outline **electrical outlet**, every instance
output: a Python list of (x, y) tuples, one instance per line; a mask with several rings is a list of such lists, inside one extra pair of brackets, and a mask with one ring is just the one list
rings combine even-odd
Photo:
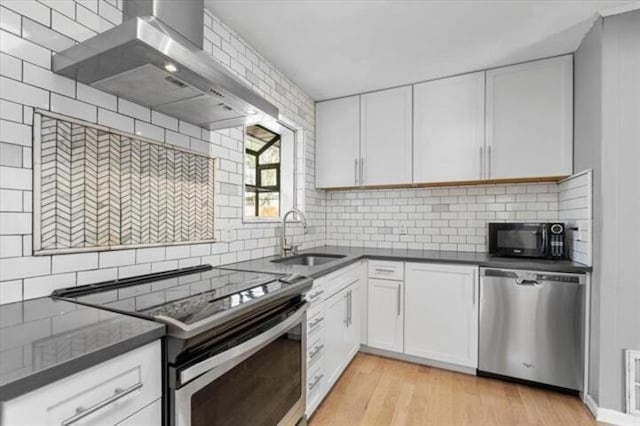
[(408, 233), (407, 227), (405, 226), (401, 226), (400, 228), (399, 226), (399, 231), (400, 235), (407, 235)]

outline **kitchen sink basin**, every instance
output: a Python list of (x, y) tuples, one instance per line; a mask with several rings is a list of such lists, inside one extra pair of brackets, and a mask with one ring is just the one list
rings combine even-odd
[(344, 258), (346, 255), (326, 254), (303, 254), (272, 260), (271, 262), (286, 265), (314, 266), (321, 265), (332, 261), (337, 259)]

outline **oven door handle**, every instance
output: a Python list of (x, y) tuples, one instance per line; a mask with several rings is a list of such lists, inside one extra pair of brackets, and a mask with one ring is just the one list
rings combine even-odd
[(306, 304), (299, 308), (297, 312), (263, 333), (223, 352), (194, 365), (179, 372), (180, 384), (183, 385), (203, 374), (216, 369), (240, 357), (240, 362), (259, 350), (276, 339), (281, 334), (288, 329), (299, 323), (309, 304)]

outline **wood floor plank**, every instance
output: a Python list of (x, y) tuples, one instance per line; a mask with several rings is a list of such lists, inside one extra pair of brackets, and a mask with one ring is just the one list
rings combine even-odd
[(345, 426), (349, 425), (374, 426), (422, 426), (463, 425), (584, 426), (597, 424), (586, 408), (577, 397), (547, 390), (423, 366), (366, 354), (358, 354), (354, 359), (309, 421), (309, 426)]

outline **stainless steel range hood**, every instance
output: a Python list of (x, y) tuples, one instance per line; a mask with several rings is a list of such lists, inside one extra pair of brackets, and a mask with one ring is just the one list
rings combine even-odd
[(124, 0), (124, 23), (53, 56), (53, 71), (78, 81), (204, 128), (213, 129), (227, 128), (260, 121), (265, 118), (278, 118), (278, 109), (235, 76), (202, 50), (204, 9), (203, 0)]

